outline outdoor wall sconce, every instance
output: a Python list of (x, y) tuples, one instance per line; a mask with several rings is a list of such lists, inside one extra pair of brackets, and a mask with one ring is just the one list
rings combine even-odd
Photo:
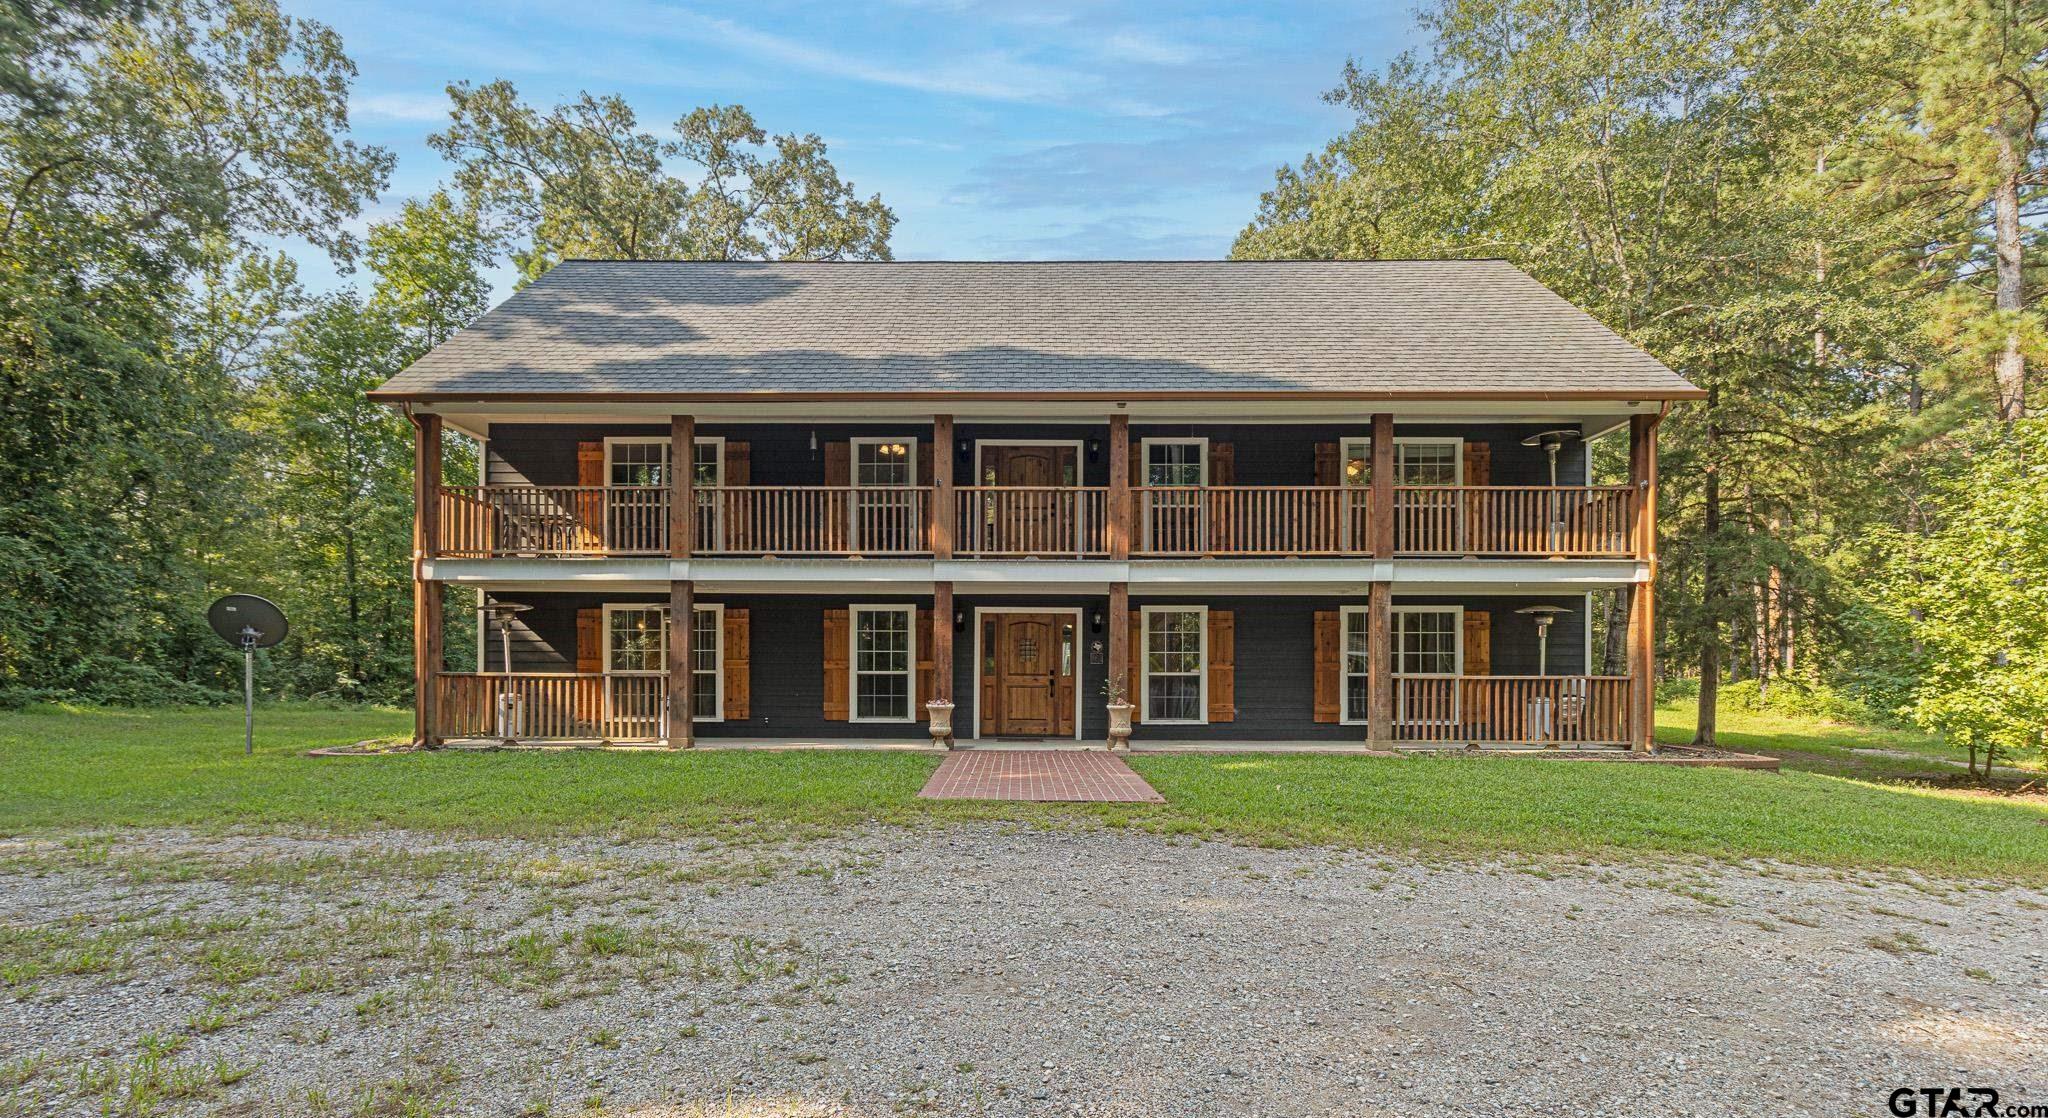
[(957, 440), (956, 446), (956, 454), (960, 459), (965, 460), (969, 458), (972, 452), (972, 445), (970, 441), (964, 438)]
[(1092, 633), (1099, 633), (1102, 631), (1104, 620), (1103, 612), (1099, 609), (1093, 609), (1089, 615), (1089, 620), (1090, 628)]
[(964, 610), (956, 610), (953, 616), (953, 625), (957, 633), (965, 630), (967, 623), (967, 617)]
[(1099, 439), (1090, 438), (1087, 443), (1087, 453), (1090, 461), (1093, 462), (1099, 459), (1101, 448), (1101, 444)]

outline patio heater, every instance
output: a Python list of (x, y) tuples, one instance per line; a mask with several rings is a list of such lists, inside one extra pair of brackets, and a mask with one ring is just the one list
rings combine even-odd
[(1540, 432), (1521, 440), (1522, 446), (1543, 448), (1547, 456), (1550, 491), (1546, 498), (1546, 504), (1550, 549), (1556, 551), (1563, 527), (1560, 514), (1559, 496), (1556, 490), (1558, 483), (1558, 458), (1560, 449), (1569, 441), (1581, 439), (1580, 431), (1568, 429), (1553, 429)]
[[(1540, 693), (1529, 700), (1525, 714), (1525, 725), (1534, 728), (1547, 748), (1555, 748), (1557, 704), (1556, 699), (1548, 693)], [(1550, 604), (1536, 604), (1516, 610), (1517, 614), (1530, 617), (1537, 629), (1539, 657), (1538, 677), (1547, 676), (1547, 644), (1552, 625), (1558, 616), (1571, 614), (1570, 609)]]
[(493, 601), (484, 608), (497, 627), (501, 650), (501, 670), (506, 685), (501, 687), (497, 703), (497, 736), (508, 742), (517, 737), (521, 731), (523, 697), (509, 686), (512, 673), (512, 664), (510, 656), (512, 629), (519, 616), (533, 608), (529, 604)]

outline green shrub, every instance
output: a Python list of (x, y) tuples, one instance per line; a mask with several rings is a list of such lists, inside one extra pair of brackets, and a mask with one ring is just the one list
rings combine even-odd
[(1853, 697), (1841, 693), (1824, 685), (1795, 680), (1777, 679), (1762, 687), (1756, 680), (1744, 680), (1724, 685), (1719, 692), (1719, 701), (1726, 707), (1745, 711), (1774, 713), (1858, 725), (1883, 725), (1893, 721), (1890, 717)]
[(94, 656), (80, 663), (71, 675), (67, 696), (85, 702), (116, 706), (170, 706), (217, 705), (233, 701), (237, 696), (176, 678), (154, 667), (108, 656)]
[(1696, 700), (1698, 696), (1699, 680), (1687, 677), (1662, 680), (1656, 686), (1656, 698), (1659, 703), (1673, 703)]

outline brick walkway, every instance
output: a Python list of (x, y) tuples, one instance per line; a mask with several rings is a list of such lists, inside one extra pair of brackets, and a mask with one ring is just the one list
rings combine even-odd
[(1164, 803), (1164, 799), (1121, 759), (1108, 753), (1058, 750), (976, 750), (950, 753), (918, 795), (922, 798)]

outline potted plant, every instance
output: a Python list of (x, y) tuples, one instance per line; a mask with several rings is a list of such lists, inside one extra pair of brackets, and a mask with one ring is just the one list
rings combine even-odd
[(1129, 701), (1128, 689), (1120, 682), (1113, 679), (1105, 681), (1103, 692), (1107, 701), (1109, 746), (1112, 751), (1127, 751), (1132, 730), (1132, 715), (1135, 708)]
[(935, 747), (945, 748), (950, 745), (953, 735), (951, 722), (955, 706), (951, 701), (941, 698), (935, 698), (925, 703), (929, 716), (929, 724), (928, 728), (932, 743)]

